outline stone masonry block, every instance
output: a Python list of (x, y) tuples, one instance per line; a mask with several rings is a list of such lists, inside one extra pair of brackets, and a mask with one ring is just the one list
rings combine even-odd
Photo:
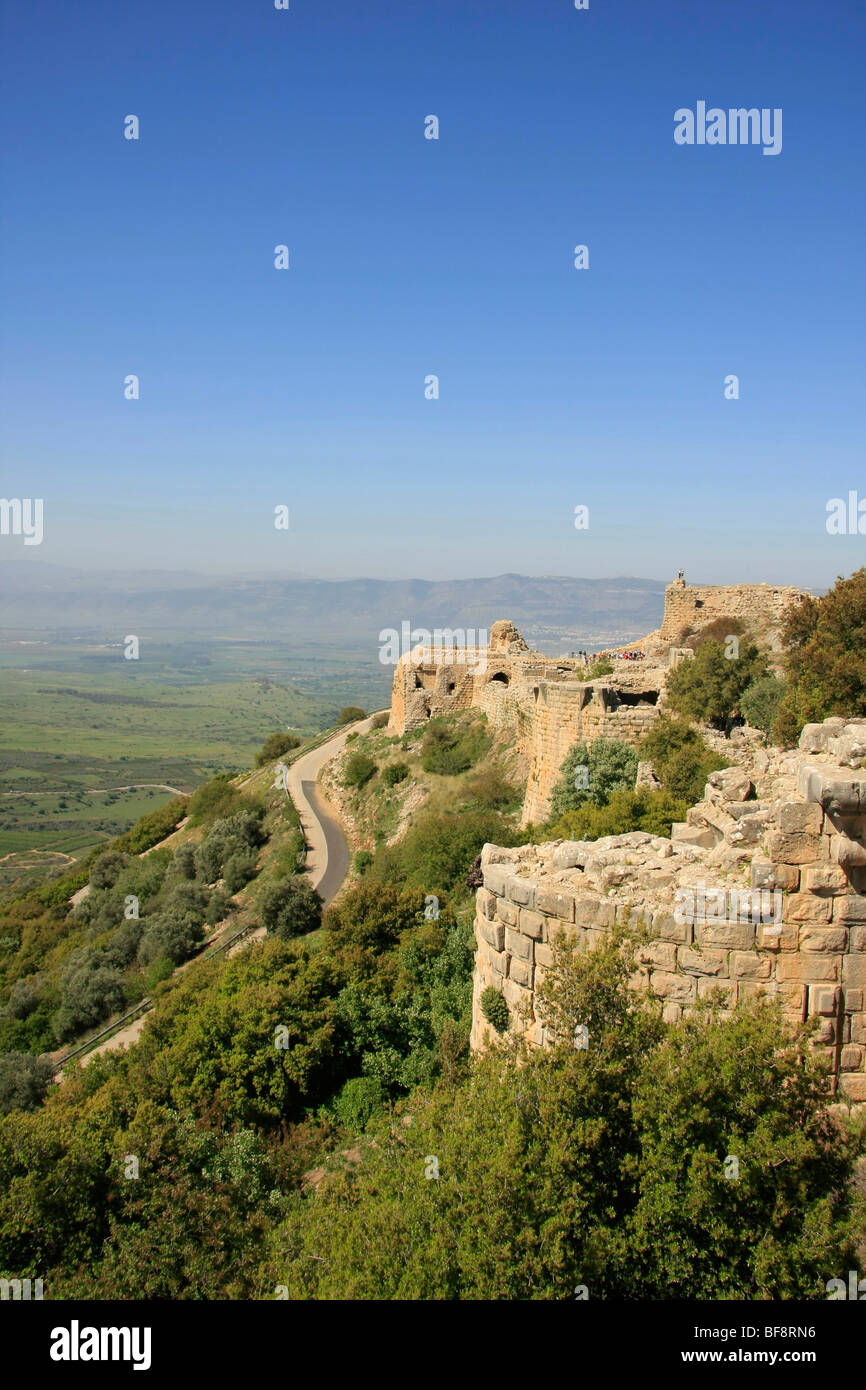
[(531, 989), (533, 982), (533, 967), (531, 962), (520, 959), (516, 956), (512, 956), (509, 965), (509, 979), (527, 989)]
[(847, 945), (847, 930), (843, 927), (825, 927), (808, 924), (800, 927), (799, 940), (799, 950), (806, 952), (825, 952), (836, 953), (845, 952)]
[(516, 1009), (531, 1005), (531, 996), (530, 991), (521, 986), (512, 978), (508, 978), (503, 982), (502, 992), (509, 1006)]
[(856, 988), (847, 988), (845, 991), (845, 1006), (846, 1012), (853, 1013), (861, 1012), (864, 1008), (864, 995), (866, 991)]
[(728, 952), (719, 949), (709, 948), (698, 950), (683, 945), (678, 947), (677, 954), (677, 961), (679, 969), (690, 974), (723, 977), (728, 976)]
[(802, 834), (820, 835), (823, 829), (824, 813), (822, 807), (815, 802), (801, 802), (783, 803), (779, 808), (778, 817), (779, 830), (784, 834)]
[(866, 1052), (862, 1046), (855, 1044), (849, 1044), (842, 1047), (840, 1058), (840, 1064), (843, 1071), (860, 1071), (863, 1067), (864, 1056)]
[(833, 921), (841, 923), (866, 923), (866, 896), (854, 894), (849, 894), (845, 896), (835, 899), (833, 903)]
[(541, 913), (522, 907), (519, 912), (519, 929), (522, 934), (532, 938), (536, 941), (543, 940), (545, 932), (546, 919)]
[(768, 835), (768, 853), (772, 863), (797, 865), (822, 861), (830, 857), (826, 837), (803, 834), (786, 835), (776, 831)]
[(481, 936), (495, 951), (500, 952), (504, 949), (505, 927), (499, 923), (492, 923), (484, 918), (478, 918), (476, 924)]
[(849, 1102), (853, 1104), (866, 1102), (866, 1073), (857, 1073), (849, 1072), (840, 1075), (840, 1088)]
[(772, 962), (769, 957), (760, 954), (755, 951), (751, 952), (731, 952), (730, 963), (730, 978), (758, 980), (764, 981), (770, 979), (772, 972)]
[(677, 923), (674, 913), (659, 908), (653, 915), (652, 922), (652, 933), (655, 938), (672, 941), (678, 944), (690, 944), (693, 936), (693, 927), (691, 922)]
[(652, 970), (650, 980), (650, 988), (652, 993), (659, 997), (679, 1003), (688, 1003), (693, 1001), (697, 994), (697, 981), (692, 977), (659, 970)]
[(564, 921), (571, 922), (575, 921), (575, 900), (574, 895), (560, 890), (538, 886), (536, 897), (536, 906), (539, 911)]
[(804, 867), (802, 871), (802, 888), (804, 892), (826, 895), (833, 895), (847, 892), (848, 880), (845, 872), (840, 865), (832, 863)]
[(850, 1021), (850, 1035), (851, 1041), (862, 1045), (866, 1045), (866, 1012), (859, 1012), (852, 1015)]
[(507, 928), (505, 932), (505, 948), (512, 955), (530, 963), (534, 961), (534, 943), (532, 939), (517, 931)]
[(779, 955), (776, 959), (776, 977), (779, 982), (791, 981), (805, 984), (834, 983), (839, 980), (839, 958), (821, 953), (791, 953)]
[(476, 899), (479, 913), (491, 921), (496, 915), (496, 896), (484, 887), (478, 890)]
[(827, 899), (818, 897), (813, 894), (801, 892), (787, 896), (784, 903), (784, 917), (786, 922), (804, 922), (829, 923), (832, 915), (832, 901)]
[(755, 927), (752, 923), (709, 922), (695, 925), (695, 940), (702, 946), (710, 946), (733, 949), (745, 950), (754, 945), (756, 938)]
[(849, 955), (843, 957), (842, 974), (842, 979), (846, 988), (866, 989), (866, 955), (861, 954), (855, 955)]
[(800, 869), (797, 865), (775, 864), (768, 861), (753, 860), (751, 867), (751, 889), (779, 890), (791, 893), (796, 892), (799, 886), (800, 876)]
[(553, 952), (550, 946), (536, 941), (535, 948), (535, 960), (538, 974), (538, 967), (543, 967), (548, 970), (553, 964)]
[(637, 956), (638, 961), (643, 964), (648, 964), (657, 968), (669, 971), (675, 971), (677, 963), (677, 947), (675, 943), (657, 941), (640, 946)]
[(500, 865), (485, 865), (483, 869), (483, 877), (484, 887), (497, 897), (503, 897), (505, 893), (505, 886), (506, 880), (509, 876), (509, 869)]
[(849, 927), (849, 950), (854, 953), (862, 953), (866, 952), (866, 924)]
[(535, 885), (532, 881), (516, 876), (512, 876), (506, 880), (506, 896), (508, 900), (521, 906), (534, 907), (536, 890)]
[(505, 899), (497, 899), (497, 918), (507, 926), (517, 928), (519, 917), (519, 909), (515, 904), (507, 902)]
[(728, 1007), (732, 1007), (736, 1003), (737, 993), (737, 985), (731, 982), (710, 977), (702, 977), (697, 979), (697, 992), (699, 998), (704, 999), (712, 997), (717, 991), (725, 1001)]

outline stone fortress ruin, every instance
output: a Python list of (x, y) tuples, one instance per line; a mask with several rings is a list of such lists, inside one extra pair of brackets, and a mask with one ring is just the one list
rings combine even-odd
[[(509, 1028), (537, 1047), (548, 1041), (534, 993), (552, 963), (552, 941), (562, 932), (589, 948), (600, 941), (620, 914), (642, 923), (649, 933), (632, 986), (658, 996), (669, 1020), (718, 989), (728, 1008), (757, 993), (777, 1000), (792, 1024), (818, 1015), (817, 1045), (829, 1058), (834, 1093), (840, 1102), (866, 1103), (866, 720), (836, 718), (805, 727), (796, 750), (786, 751), (743, 741), (726, 745), (733, 765), (711, 775), (702, 799), (667, 839), (637, 832), (586, 842), (549, 842), (510, 849), (486, 845), (482, 857), (483, 886), (477, 891), (471, 1047), (484, 1048), (495, 1035), (480, 1006), (488, 987), (502, 994), (510, 1010)], [(769, 652), (778, 651), (783, 612), (805, 596), (803, 590), (765, 585), (690, 587), (681, 576), (667, 588), (662, 627), (634, 645), (645, 654), (641, 662), (614, 661), (614, 673), (586, 681), (583, 662), (533, 653), (510, 621), (494, 623), (485, 659), (472, 663), (456, 648), (438, 654), (416, 650), (396, 667), (389, 729), (395, 734), (420, 726), (432, 717), (468, 708), (482, 709), (493, 727), (511, 729), (528, 776), (523, 822), (545, 819), (563, 759), (574, 743), (609, 736), (636, 746), (664, 707), (667, 672), (690, 653), (682, 645), (689, 636), (715, 620), (736, 618)]]
[(656, 631), (628, 648), (643, 652), (642, 661), (614, 661), (615, 673), (586, 681), (586, 665), (576, 658), (548, 657), (531, 650), (511, 621), (494, 622), (486, 649), (417, 647), (398, 662), (394, 677), (389, 731), (396, 735), (423, 725), (430, 718), (472, 708), (485, 712), (491, 727), (511, 729), (527, 781), (523, 822), (543, 821), (549, 812), (550, 798), (565, 755), (575, 743), (606, 736), (636, 746), (663, 708), (666, 672), (687, 654), (680, 644), (687, 633), (720, 618), (739, 618), (770, 650), (777, 648), (781, 617), (787, 605), (803, 598), (803, 590), (762, 585), (689, 587), (681, 577), (666, 589), (663, 625)]

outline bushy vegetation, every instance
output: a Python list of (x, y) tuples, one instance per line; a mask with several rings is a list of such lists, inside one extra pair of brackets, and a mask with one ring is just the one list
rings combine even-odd
[(364, 709), (358, 706), (348, 706), (341, 709), (339, 713), (337, 722), (339, 727), (365, 718), (365, 713)]
[(672, 797), (667, 791), (642, 788), (638, 790), (617, 790), (602, 807), (589, 802), (576, 810), (566, 812), (556, 820), (549, 823), (542, 834), (545, 839), (591, 840), (607, 836), (637, 831), (669, 838), (672, 824), (684, 820), (689, 802)]
[(804, 725), (833, 716), (862, 717), (866, 714), (866, 570), (865, 566), (846, 579), (840, 577), (832, 589), (818, 599), (809, 596), (788, 610), (782, 632), (785, 661), (786, 688), (773, 728), (773, 739), (787, 747), (795, 744)]
[(306, 879), (294, 877), (266, 886), (259, 899), (259, 914), (261, 922), (269, 932), (284, 940), (303, 935), (318, 928), (321, 924), (322, 900)]
[(700, 800), (710, 773), (726, 766), (725, 760), (707, 747), (699, 732), (685, 719), (677, 719), (666, 713), (659, 716), (640, 743), (640, 757), (651, 762), (662, 789), (670, 797), (690, 805)]
[(694, 641), (695, 657), (681, 663), (667, 675), (667, 705), (688, 720), (704, 722), (722, 730), (726, 729), (734, 718), (742, 714), (741, 702), (751, 686), (766, 679), (769, 674), (766, 661), (756, 645), (740, 636), (740, 622), (721, 619), (711, 626), (715, 629), (720, 625), (727, 630), (727, 635), (719, 634), (719, 640), (704, 629)]
[(481, 1010), (485, 1018), (498, 1033), (504, 1033), (508, 1027), (509, 1021), (509, 1011), (507, 1002), (501, 992), (492, 987), (488, 987), (481, 993), (480, 1004)]
[(450, 721), (444, 718), (431, 720), (425, 730), (422, 747), (422, 767), (427, 772), (449, 776), (460, 774), (475, 766), (490, 746), (490, 740), (482, 717), (472, 716), (459, 721)]
[(354, 752), (346, 759), (343, 765), (343, 781), (345, 786), (356, 788), (363, 787), (376, 773), (378, 769), (377, 764), (374, 759), (362, 752)]
[(409, 774), (409, 766), (404, 762), (398, 761), (385, 766), (382, 772), (382, 781), (387, 786), (393, 786), (405, 780)]
[(604, 806), (615, 791), (634, 788), (638, 762), (638, 756), (630, 746), (620, 741), (598, 737), (589, 748), (582, 741), (571, 748), (563, 761), (559, 777), (551, 798), (551, 817), (556, 819), (589, 803), (597, 807)]
[[(562, 943), (542, 999), (558, 1043), (548, 1051), (494, 1048), (479, 1060), (471, 1073), (412, 1096), (407, 1125), (382, 1112), (372, 1120), (360, 1162), (348, 1170), (334, 1167), (315, 1193), (294, 1197), (273, 1236), (263, 1286), (285, 1285), (295, 1299), (573, 1299), (580, 1286), (590, 1298), (824, 1298), (827, 1269), (847, 1268), (857, 1230), (862, 1230), (863, 1199), (851, 1182), (864, 1137), (841, 1135), (828, 1114), (825, 1075), (798, 1040), (787, 1039), (778, 1011), (753, 1003), (725, 1022), (711, 1007), (677, 1024), (663, 1024), (657, 1003), (629, 993), (626, 982), (634, 960), (618, 939), (583, 955)], [(589, 1047), (576, 1051), (572, 1040), (577, 1023), (589, 1027)], [(739, 1158), (739, 1179), (727, 1181), (725, 1163), (731, 1153)]]
[(300, 747), (301, 740), (296, 736), (285, 732), (279, 731), (270, 735), (265, 741), (260, 751), (256, 756), (255, 763), (257, 767), (261, 767), (282, 757), (286, 753)]
[(777, 677), (770, 675), (756, 681), (747, 688), (740, 699), (739, 704), (740, 713), (750, 726), (763, 732), (768, 739), (771, 735), (785, 694), (785, 682)]

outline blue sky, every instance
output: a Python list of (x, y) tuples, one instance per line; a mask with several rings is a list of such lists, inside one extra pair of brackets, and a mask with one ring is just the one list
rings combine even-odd
[[(2, 325), (1, 494), (45, 499), (45, 541), (37, 548), (0, 536), (0, 558), (99, 567), (224, 569), (439, 578), (506, 572), (671, 577), (681, 564), (694, 581), (770, 580), (819, 587), (866, 562), (866, 536), (827, 536), (826, 501), (866, 485), (863, 457), (864, 195), (863, 10), (854, 0), (594, 1), (581, 13), (568, 0), (294, 1), (286, 13), (267, 0), (159, 0), (127, 6), (111, 0), (1, 0)], [(783, 152), (767, 158), (758, 147), (677, 147), (673, 139), (675, 109), (708, 105), (783, 108)], [(289, 505), (291, 530), (274, 530), (273, 507)], [(126, 374), (140, 376), (141, 400), (123, 399)], [(125, 115), (140, 117), (140, 141), (123, 139)], [(289, 245), (291, 269), (274, 270), (274, 246)], [(590, 246), (590, 269), (573, 269), (575, 244)], [(726, 374), (740, 376), (740, 400), (724, 400)], [(589, 530), (574, 530), (575, 505), (590, 506)], [(426, 115), (439, 116), (440, 140), (424, 140)], [(424, 399), (427, 374), (440, 376), (440, 399)]]

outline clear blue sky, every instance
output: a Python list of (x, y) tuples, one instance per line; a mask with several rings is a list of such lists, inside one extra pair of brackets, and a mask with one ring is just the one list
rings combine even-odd
[[(0, 557), (97, 567), (177, 567), (440, 578), (505, 572), (671, 577), (680, 564), (693, 581), (765, 580), (820, 586), (866, 562), (866, 538), (826, 535), (826, 500), (866, 486), (864, 458), (864, 7), (853, 0), (592, 0), (584, 13), (567, 0), (293, 0), (287, 13), (266, 0), (2, 1), (2, 405), (0, 494), (45, 498), (45, 543), (23, 550), (20, 538), (0, 537)], [(708, 105), (783, 108), (783, 152), (774, 158), (753, 147), (677, 147), (673, 139), (675, 109)], [(126, 374), (141, 376), (141, 400), (123, 400)], [(290, 532), (273, 529), (275, 504), (291, 508)], [(589, 244), (590, 270), (573, 269), (574, 244)], [(290, 246), (291, 270), (273, 269), (276, 244)], [(139, 115), (141, 140), (123, 139), (123, 118)], [(590, 530), (574, 530), (574, 506), (590, 506)], [(740, 400), (723, 399), (726, 374), (740, 376)], [(424, 400), (426, 374), (440, 376), (440, 400)], [(423, 139), (427, 114), (441, 121), (439, 142)]]

